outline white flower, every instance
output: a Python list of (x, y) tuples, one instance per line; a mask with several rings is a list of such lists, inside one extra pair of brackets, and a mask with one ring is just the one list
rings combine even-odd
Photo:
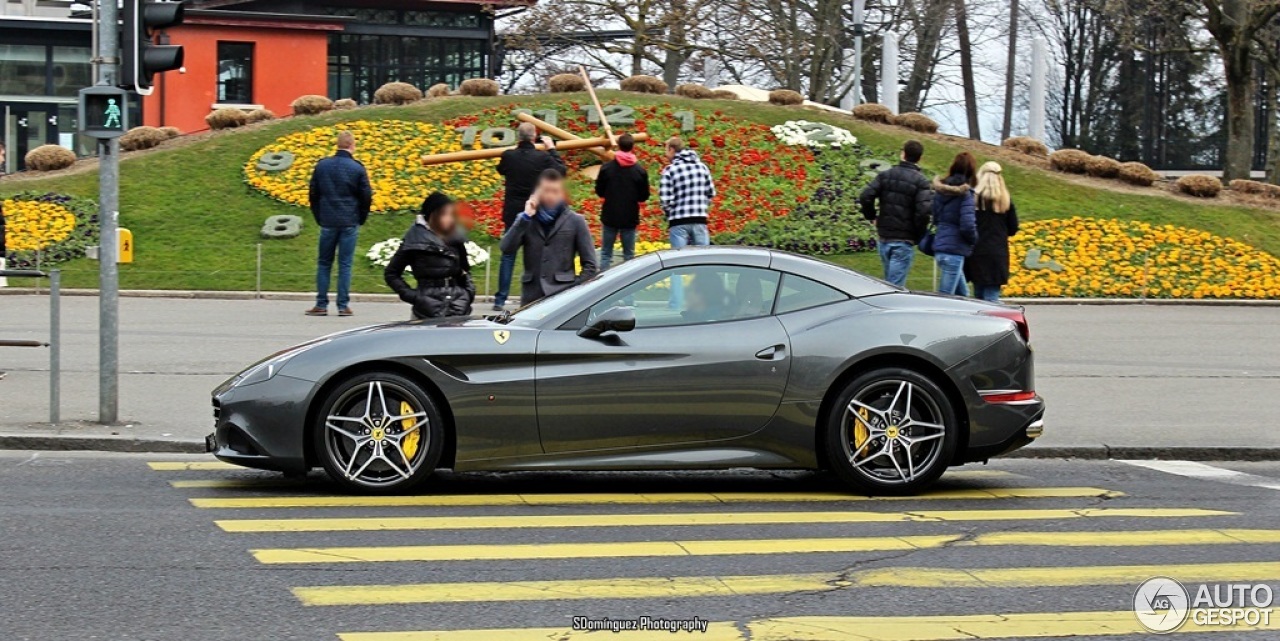
[(481, 265), (489, 260), (490, 256), (489, 252), (484, 249), (474, 242), (470, 241), (466, 241), (465, 246), (469, 265), (473, 267)]
[(385, 267), (390, 261), (392, 257), (399, 248), (402, 242), (402, 238), (392, 238), (372, 245), (365, 256), (376, 266)]
[(837, 149), (842, 147), (856, 144), (857, 139), (849, 130), (819, 122), (812, 122), (804, 120), (796, 120), (773, 126), (771, 130), (780, 141), (787, 145), (807, 146), (813, 148), (828, 148)]

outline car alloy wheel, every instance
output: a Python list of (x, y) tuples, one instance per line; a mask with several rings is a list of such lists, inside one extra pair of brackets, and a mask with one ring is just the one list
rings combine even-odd
[(831, 418), (828, 443), (832, 466), (841, 477), (862, 489), (892, 493), (914, 493), (933, 483), (945, 470), (956, 448), (956, 422), (946, 396), (933, 381), (911, 370), (887, 368), (862, 376), (848, 386)]
[(362, 489), (391, 491), (406, 489), (415, 485), (432, 472), (440, 456), (441, 434), (438, 415), (429, 397), (410, 381), (398, 375), (376, 373), (363, 375), (342, 384), (330, 394), (318, 419), (318, 452), (329, 475), (342, 484)]

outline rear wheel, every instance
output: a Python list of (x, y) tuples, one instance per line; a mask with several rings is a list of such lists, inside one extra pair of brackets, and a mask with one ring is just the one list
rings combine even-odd
[(439, 461), (444, 438), (440, 413), (431, 399), (416, 383), (400, 375), (387, 372), (371, 372), (343, 381), (326, 396), (313, 426), (312, 439), (317, 456), (329, 476), (342, 485), (363, 491), (389, 493), (406, 491), (422, 483), (433, 471)]
[(915, 494), (933, 484), (944, 472), (952, 459), (958, 443), (959, 422), (946, 394), (930, 379), (913, 370), (900, 368), (886, 368), (872, 371), (857, 377), (844, 388), (827, 421), (825, 439), (826, 451), (831, 468), (845, 482), (860, 490), (875, 494)]

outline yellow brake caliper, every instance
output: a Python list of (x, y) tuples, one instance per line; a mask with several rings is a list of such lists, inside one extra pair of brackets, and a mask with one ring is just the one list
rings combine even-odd
[(854, 454), (861, 454), (863, 449), (869, 438), (869, 429), (865, 421), (869, 418), (866, 408), (859, 408), (857, 412), (853, 427), (854, 447)]
[[(418, 449), (421, 436), (421, 428), (406, 435), (401, 444), (405, 455), (408, 459), (413, 459)], [(407, 416), (415, 413), (413, 408), (409, 403), (402, 401), (400, 405), (400, 415)], [(411, 430), (418, 421), (415, 417), (404, 418), (401, 422), (403, 430)]]

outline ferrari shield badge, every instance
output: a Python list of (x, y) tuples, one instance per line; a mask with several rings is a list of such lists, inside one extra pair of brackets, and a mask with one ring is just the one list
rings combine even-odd
[(495, 330), (493, 334), (495, 341), (499, 344), (505, 344), (509, 340), (510, 336), (510, 332), (507, 330)]

